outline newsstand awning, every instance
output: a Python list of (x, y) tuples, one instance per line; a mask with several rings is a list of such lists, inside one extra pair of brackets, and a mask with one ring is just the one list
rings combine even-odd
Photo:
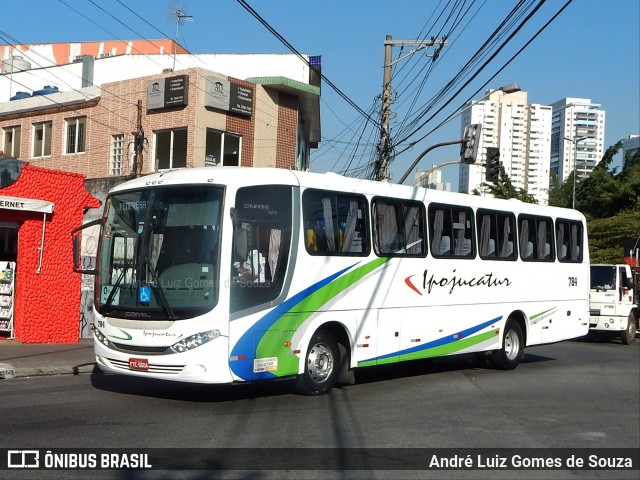
[(0, 209), (7, 209), (21, 211), (43, 213), (43, 218), (41, 244), (38, 248), (38, 263), (36, 267), (36, 273), (40, 275), (42, 268), (44, 247), (46, 223), (46, 213), (53, 213), (54, 204), (51, 202), (41, 200), (25, 198), (4, 196), (0, 196)]
[(54, 204), (51, 202), (41, 200), (6, 196), (0, 196), (0, 209), (9, 209), (13, 210), (34, 212), (49, 213), (53, 213)]

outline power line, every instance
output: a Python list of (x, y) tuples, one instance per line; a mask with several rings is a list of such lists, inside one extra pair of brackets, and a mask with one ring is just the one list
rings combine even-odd
[[(312, 69), (317, 71), (313, 65), (305, 58), (280, 34), (264, 19), (252, 8), (243, 0), (237, 0), (239, 4), (253, 16), (282, 43), (293, 53), (297, 56)], [(318, 71), (319, 76), (343, 99), (371, 123), (379, 127), (380, 125), (363, 110), (322, 73)]]
[[(460, 110), (478, 93), (484, 88), (498, 75), (534, 41), (559, 15), (571, 4), (573, 0), (568, 0), (530, 39), (493, 75), (466, 100), (460, 107), (437, 126), (421, 137), (407, 146), (407, 147), (399, 151), (397, 154), (403, 153), (411, 148), (416, 144), (425, 139), (429, 135), (445, 124), (460, 113)], [(442, 108), (437, 112), (426, 121), (432, 120), (442, 109)], [(460, 93), (462, 89), (459, 89), (452, 99), (456, 97)]]

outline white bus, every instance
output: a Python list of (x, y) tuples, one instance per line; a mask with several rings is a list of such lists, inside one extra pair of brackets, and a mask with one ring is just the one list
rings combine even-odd
[[(94, 338), (97, 364), (103, 371), (167, 380), (221, 384), (296, 377), (299, 388), (309, 394), (327, 393), (338, 379), (350, 379), (354, 368), (471, 352), (487, 356), (494, 367), (513, 370), (523, 357), (523, 347), (585, 336), (589, 327), (589, 280), (588, 247), (584, 217), (578, 211), (343, 177), (334, 173), (321, 174), (275, 169), (224, 167), (175, 170), (134, 179), (112, 189), (105, 202), (103, 218), (84, 227), (101, 224), (96, 273)], [(75, 271), (80, 270), (80, 228), (74, 238)]]

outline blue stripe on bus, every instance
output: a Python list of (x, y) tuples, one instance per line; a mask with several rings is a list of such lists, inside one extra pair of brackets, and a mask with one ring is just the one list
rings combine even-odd
[(354, 267), (358, 263), (355, 263), (312, 285), (283, 302), (259, 320), (243, 334), (232, 350), (230, 357), (237, 357), (244, 354), (244, 360), (230, 362), (230, 369), (239, 377), (246, 380), (253, 379), (266, 379), (277, 378), (277, 376), (270, 372), (253, 372), (253, 363), (258, 343), (254, 337), (254, 332), (266, 332), (284, 314), (311, 295), (347, 271)]
[(462, 331), (449, 335), (433, 341), (407, 349), (364, 360), (361, 362), (367, 362), (376, 361), (384, 359), (413, 353), (431, 348), (453, 343), (480, 331), (496, 322), (502, 320), (502, 315), (491, 320)]

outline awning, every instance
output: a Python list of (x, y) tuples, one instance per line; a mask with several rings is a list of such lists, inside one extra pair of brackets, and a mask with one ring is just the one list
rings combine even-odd
[(38, 262), (35, 273), (40, 274), (42, 269), (45, 235), (46, 223), (46, 213), (53, 213), (54, 204), (51, 202), (34, 199), (22, 198), (18, 197), (0, 196), (0, 209), (7, 209), (19, 211), (38, 212), (43, 214), (42, 234), (40, 247), (38, 247)]
[(0, 196), (0, 209), (8, 209), (13, 210), (34, 212), (49, 213), (53, 213), (54, 203), (35, 199), (22, 198), (18, 197)]

